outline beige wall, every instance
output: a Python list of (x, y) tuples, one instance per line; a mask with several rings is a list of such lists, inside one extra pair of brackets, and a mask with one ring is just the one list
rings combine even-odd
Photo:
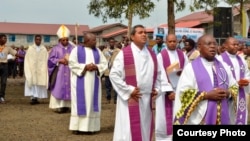
[[(11, 42), (7, 37), (7, 41), (6, 45), (10, 46), (13, 45), (17, 47), (22, 46), (20, 45), (26, 46), (30, 45), (34, 43), (34, 41), (32, 42), (27, 42), (27, 35), (16, 34), (15, 37), (15, 42)], [(58, 42), (58, 37), (56, 36), (52, 36), (54, 35), (50, 36), (50, 42), (48, 43), (44, 43), (44, 41), (42, 41), (42, 44), (47, 45), (49, 46), (54, 45)], [(6, 34), (7, 36), (9, 35), (7, 34)]]
[[(8, 38), (7, 36), (7, 42), (6, 44), (7, 46), (11, 46), (13, 45), (17, 47), (20, 47), (22, 44), (25, 48), (26, 47), (33, 44), (34, 42), (35, 41), (31, 42), (27, 42), (27, 35), (20, 34), (16, 34), (15, 37), (15, 42), (11, 42)], [(58, 42), (58, 37), (55, 35), (50, 35), (50, 40), (49, 44), (47, 41), (45, 44), (44, 40), (42, 40), (42, 44), (48, 46), (53, 46), (57, 44)], [(74, 37), (70, 37), (71, 42), (73, 38)], [(6, 34), (7, 35), (8, 37), (8, 34)]]

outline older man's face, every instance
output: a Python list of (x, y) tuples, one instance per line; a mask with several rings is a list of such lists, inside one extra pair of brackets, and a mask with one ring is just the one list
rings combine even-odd
[(208, 60), (209, 61), (213, 61), (215, 56), (216, 56), (217, 52), (217, 46), (218, 46), (216, 41), (215, 38), (214, 38), (211, 36), (207, 36), (205, 37), (198, 43), (198, 47), (200, 51), (201, 56)]

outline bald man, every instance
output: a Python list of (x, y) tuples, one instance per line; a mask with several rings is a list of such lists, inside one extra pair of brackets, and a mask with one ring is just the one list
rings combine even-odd
[(101, 112), (101, 97), (102, 91), (101, 86), (101, 77), (104, 72), (107, 68), (108, 64), (106, 59), (102, 52), (96, 46), (96, 35), (89, 33), (84, 34), (84, 46), (79, 46), (73, 49), (70, 55), (69, 60), (69, 67), (71, 71), (71, 111), (70, 124), (69, 128), (74, 134), (78, 134), (81, 132), (95, 132), (100, 131), (100, 127), (101, 123), (100, 124)]
[(177, 39), (175, 35), (173, 34), (169, 34), (166, 38), (166, 43), (167, 47), (162, 50), (157, 56), (158, 61), (161, 66), (163, 74), (161, 75), (167, 75), (169, 79), (168, 82), (172, 84), (172, 88), (168, 88), (167, 93), (163, 93), (163, 94), (157, 97), (156, 102), (156, 131), (155, 129), (156, 135), (156, 140), (167, 140), (171, 141), (172, 139), (172, 130), (173, 108), (173, 102), (175, 98), (175, 91), (181, 71), (184, 67), (189, 61), (188, 58), (182, 50), (178, 49), (177, 48)]
[[(225, 47), (226, 51), (219, 56), (217, 58), (223, 61), (229, 65), (234, 77), (238, 82), (239, 87), (239, 91), (237, 105), (237, 110), (236, 114), (234, 111), (231, 116), (236, 118), (232, 121), (236, 123), (234, 124), (247, 124), (248, 118), (248, 113), (247, 98), (247, 94), (249, 94), (250, 90), (249, 84), (250, 78), (250, 72), (248, 68), (247, 62), (245, 60), (241, 55), (237, 54), (239, 47), (239, 41), (232, 37), (230, 37), (226, 39), (225, 43)], [(241, 83), (244, 82), (246, 83)]]
[(219, 61), (216, 57), (217, 44), (215, 38), (210, 35), (202, 35), (198, 40), (198, 48), (200, 52), (200, 56), (194, 60), (185, 67), (179, 80), (181, 83), (178, 84), (176, 92), (174, 111), (174, 124), (182, 124), (180, 125), (188, 124), (197, 125), (201, 124), (206, 125), (233, 124), (229, 111), (233, 112), (235, 107), (230, 106), (227, 104), (236, 104), (236, 98), (238, 90), (238, 86), (237, 82), (234, 78), (227, 64), (222, 61)]

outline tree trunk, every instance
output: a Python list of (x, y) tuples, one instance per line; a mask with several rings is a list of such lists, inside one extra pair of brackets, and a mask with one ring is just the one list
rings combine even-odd
[(128, 29), (127, 36), (129, 39), (130, 41), (130, 36), (132, 25), (133, 16), (132, 12), (129, 12), (128, 21)]
[(132, 3), (131, 5), (128, 12), (128, 29), (127, 36), (130, 41), (130, 36), (132, 25), (133, 16), (134, 10), (134, 6)]
[(246, 27), (243, 27), (243, 14), (244, 6), (243, 8), (244, 5), (243, 0), (240, 0), (240, 7), (239, 11), (240, 25), (241, 25), (240, 28), (240, 36), (241, 34), (243, 38), (244, 34), (243, 36), (243, 30), (245, 29), (242, 29)]
[(174, 0), (168, 0), (168, 14), (167, 12), (168, 16), (168, 34), (175, 34), (175, 21), (174, 6)]

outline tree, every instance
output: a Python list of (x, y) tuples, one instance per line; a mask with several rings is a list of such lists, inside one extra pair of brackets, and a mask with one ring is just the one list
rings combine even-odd
[(168, 34), (174, 34), (175, 32), (175, 19), (174, 8), (174, 4), (175, 0), (168, 0)]
[(131, 30), (133, 18), (135, 16), (139, 16), (140, 19), (143, 19), (149, 17), (150, 15), (149, 13), (154, 10), (155, 4), (149, 0), (91, 0), (91, 1), (88, 6), (87, 6), (89, 10), (89, 14), (92, 14), (97, 17), (102, 17), (103, 22), (106, 23), (108, 19), (120, 19), (126, 17), (124, 18), (128, 20), (128, 38)]

